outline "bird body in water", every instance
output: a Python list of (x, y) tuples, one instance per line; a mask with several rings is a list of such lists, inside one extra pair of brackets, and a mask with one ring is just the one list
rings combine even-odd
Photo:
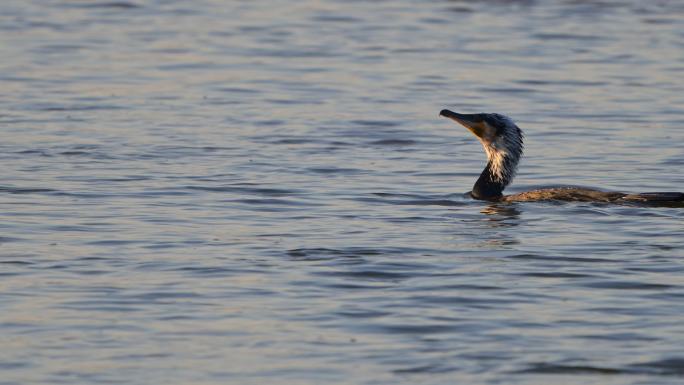
[(563, 187), (539, 189), (511, 195), (503, 195), (503, 191), (511, 182), (515, 176), (518, 164), (523, 154), (523, 134), (519, 127), (507, 116), (495, 113), (461, 114), (446, 109), (441, 111), (440, 115), (451, 119), (464, 126), (474, 134), (481, 142), (486, 153), (488, 162), (470, 193), (473, 198), (490, 201), (515, 202), (556, 200), (557, 201), (570, 201), (632, 203), (653, 203), (684, 202), (684, 193), (676, 192), (658, 192), (634, 194), (618, 192), (610, 192), (593, 189), (574, 187)]

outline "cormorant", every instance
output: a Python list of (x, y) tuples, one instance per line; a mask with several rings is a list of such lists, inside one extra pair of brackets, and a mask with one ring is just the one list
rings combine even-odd
[(487, 164), (470, 193), (473, 198), (481, 200), (509, 202), (550, 200), (571, 201), (664, 203), (673, 202), (684, 202), (684, 193), (676, 192), (657, 192), (634, 194), (618, 192), (609, 192), (591, 189), (575, 187), (564, 187), (541, 189), (510, 195), (502, 195), (503, 191), (511, 182), (515, 175), (519, 161), (523, 153), (523, 134), (520, 128), (507, 116), (495, 113), (461, 114), (445, 109), (440, 112), (440, 116), (449, 118), (464, 126), (474, 134), (481, 142), (487, 155)]

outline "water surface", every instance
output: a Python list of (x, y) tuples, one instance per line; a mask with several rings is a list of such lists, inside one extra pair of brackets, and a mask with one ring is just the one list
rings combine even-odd
[(679, 384), (684, 376), (684, 209), (583, 203), (492, 204), (465, 197), (484, 165), (483, 149), (465, 129), (437, 116), (442, 107), (462, 112), (499, 112), (512, 116), (526, 133), (526, 155), (510, 192), (546, 185), (569, 184), (635, 192), (684, 190), (684, 108), (684, 6), (675, 1), (313, 1), (4, 1), (0, 7), (0, 168), (0, 359), (0, 384), (57, 383), (82, 384), (388, 384)]

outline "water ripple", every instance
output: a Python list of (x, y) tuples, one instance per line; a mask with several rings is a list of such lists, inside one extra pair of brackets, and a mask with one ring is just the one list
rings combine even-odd
[(681, 207), (539, 202), (504, 203), (475, 201), (468, 193), (487, 163), (481, 145), (466, 129), (436, 115), (447, 106), (463, 113), (498, 112), (513, 116), (526, 135), (526, 153), (508, 193), (568, 184), (628, 192), (683, 191), (682, 163), (684, 6), (678, 2), (534, 0), (341, 1), (151, 1), (125, 0), (47, 1), (3, 0), (0, 19), (2, 70), (0, 167), (0, 290), (3, 384), (90, 383), (241, 384), (563, 384), (609, 383), (613, 385), (680, 383), (682, 376), (684, 213)]

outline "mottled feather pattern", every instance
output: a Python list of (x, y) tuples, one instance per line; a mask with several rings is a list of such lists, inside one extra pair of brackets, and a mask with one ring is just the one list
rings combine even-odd
[(505, 185), (509, 184), (515, 176), (517, 170), (517, 166), (523, 153), (523, 136), (522, 132), (512, 120), (504, 115), (496, 114), (488, 114), (487, 120), (489, 124), (497, 128), (497, 135), (494, 140), (487, 142), (483, 141), (483, 146), (488, 158), (492, 172), (493, 179)]

